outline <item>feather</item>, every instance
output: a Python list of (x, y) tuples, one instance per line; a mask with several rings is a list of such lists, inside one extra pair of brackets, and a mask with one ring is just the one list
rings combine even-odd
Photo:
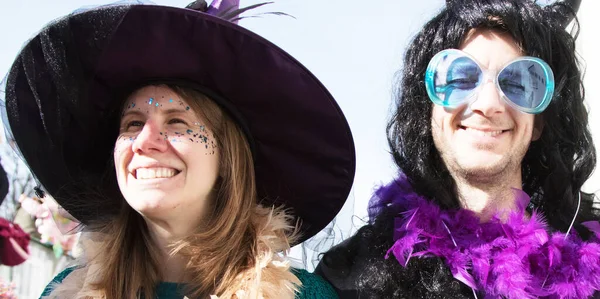
[(595, 237), (600, 240), (600, 221), (586, 221), (588, 222), (583, 222), (582, 225), (583, 225), (589, 229), (593, 234), (594, 232)]
[(487, 298), (588, 298), (600, 290), (600, 223), (596, 221), (582, 223), (596, 235), (584, 243), (575, 233), (566, 234), (559, 232), (553, 232), (541, 215), (535, 209), (528, 218), (525, 209), (529, 201), (527, 194), (520, 190), (514, 190), (517, 206), (514, 211), (505, 212), (504, 217), (500, 217), (500, 212), (488, 222), (480, 223), (479, 218), (472, 212), (464, 209), (442, 210), (434, 203), (415, 193), (405, 178), (401, 177), (387, 186), (379, 188), (369, 203), (369, 216), (371, 222), (387, 207), (392, 207), (398, 212), (395, 222), (394, 243), (385, 256), (386, 260), (392, 253), (402, 266), (408, 266), (411, 258), (426, 258), (434, 256), (442, 258), (455, 278), (475, 290), (479, 290), (485, 294)]

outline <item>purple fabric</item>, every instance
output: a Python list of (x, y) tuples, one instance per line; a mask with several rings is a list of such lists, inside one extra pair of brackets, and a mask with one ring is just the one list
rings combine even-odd
[(206, 13), (211, 15), (215, 15), (215, 16), (224, 11), (228, 11), (238, 9), (239, 7), (239, 0), (214, 0), (209, 6), (206, 12)]
[(395, 222), (395, 242), (386, 255), (393, 254), (401, 265), (407, 266), (411, 258), (422, 258), (430, 256), (441, 257), (450, 269), (454, 277), (476, 290), (482, 290), (488, 298), (535, 298), (539, 297), (554, 298), (588, 298), (600, 289), (600, 241), (599, 234), (600, 224), (596, 222), (585, 223), (597, 235), (585, 243), (573, 232), (566, 238), (564, 233), (551, 231), (541, 215), (534, 210), (530, 218), (526, 217), (525, 208), (529, 198), (523, 191), (516, 190), (518, 209), (509, 214), (504, 222), (496, 217), (486, 223), (480, 223), (478, 218), (473, 212), (462, 209), (446, 211), (440, 209), (437, 205), (415, 193), (403, 177), (377, 190), (370, 203), (369, 213), (372, 222), (384, 207), (398, 208), (399, 213)]

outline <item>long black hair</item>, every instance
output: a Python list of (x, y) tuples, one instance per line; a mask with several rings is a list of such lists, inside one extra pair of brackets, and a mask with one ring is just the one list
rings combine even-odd
[[(424, 82), (426, 68), (431, 58), (441, 50), (460, 47), (468, 33), (473, 29), (493, 29), (510, 34), (526, 55), (538, 57), (550, 64), (555, 76), (555, 93), (551, 103), (541, 116), (544, 126), (541, 136), (537, 141), (532, 142), (522, 162), (523, 188), (532, 198), (532, 203), (547, 219), (550, 227), (566, 232), (576, 211), (580, 193), (582, 204), (578, 214), (579, 221), (599, 218), (597, 210), (593, 210), (593, 194), (581, 194), (580, 189), (597, 164), (595, 150), (588, 127), (588, 115), (583, 103), (584, 95), (581, 75), (575, 51), (575, 40), (579, 26), (576, 20), (574, 32), (567, 32), (563, 26), (574, 17), (576, 8), (560, 0), (551, 6), (541, 7), (532, 0), (455, 0), (450, 2), (415, 35), (405, 54), (403, 66), (396, 83), (396, 109), (387, 126), (388, 140), (395, 162), (407, 178), (416, 192), (431, 199), (444, 209), (459, 208), (455, 183), (434, 145), (431, 129), (432, 104), (427, 95)], [(455, 280), (441, 258), (412, 259), (408, 267), (404, 268), (394, 258), (384, 259), (385, 252), (393, 245), (394, 219), (399, 212), (390, 207), (357, 232), (355, 236), (325, 254), (316, 272), (324, 275), (338, 290), (343, 298), (473, 298), (472, 290)]]
[(597, 218), (597, 211), (593, 209), (593, 194), (579, 193), (581, 188), (594, 169), (596, 162), (596, 154), (588, 124), (588, 114), (583, 102), (584, 94), (581, 75), (575, 51), (575, 42), (578, 26), (573, 34), (564, 30), (565, 14), (569, 12), (570, 7), (561, 1), (543, 8), (531, 1), (467, 0), (456, 0), (451, 2), (418, 33), (408, 48), (405, 56), (403, 69), (397, 83), (396, 110), (387, 127), (388, 140), (395, 162), (407, 177), (417, 192), (430, 198), (444, 208), (458, 207), (455, 184), (434, 145), (431, 129), (432, 104), (427, 95), (424, 83), (425, 70), (431, 58), (439, 51), (449, 48), (459, 48), (468, 32), (475, 28), (494, 29), (510, 34), (526, 55), (538, 57), (547, 62), (554, 72), (556, 84), (554, 96), (549, 106), (541, 115), (544, 126), (540, 139), (532, 142), (522, 162), (523, 188), (532, 198), (532, 204), (543, 213), (552, 227), (562, 231), (567, 230), (576, 211), (580, 194), (582, 202), (577, 219), (584, 220)]

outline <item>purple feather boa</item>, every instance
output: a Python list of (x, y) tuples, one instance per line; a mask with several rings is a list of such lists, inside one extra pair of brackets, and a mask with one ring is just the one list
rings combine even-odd
[(386, 258), (392, 253), (401, 265), (406, 267), (412, 258), (435, 256), (442, 258), (456, 279), (476, 290), (485, 293), (486, 298), (588, 298), (600, 290), (600, 224), (596, 221), (583, 224), (593, 232), (592, 239), (585, 242), (580, 239), (574, 231), (566, 239), (564, 233), (551, 231), (541, 215), (534, 211), (530, 218), (526, 217), (525, 207), (529, 200), (529, 196), (520, 190), (516, 191), (518, 210), (511, 212), (504, 222), (497, 217), (485, 223), (480, 223), (479, 219), (473, 212), (462, 209), (446, 211), (415, 193), (405, 178), (401, 178), (379, 189), (369, 203), (369, 214), (371, 221), (385, 208), (393, 207), (400, 212), (395, 220), (394, 245), (387, 251)]

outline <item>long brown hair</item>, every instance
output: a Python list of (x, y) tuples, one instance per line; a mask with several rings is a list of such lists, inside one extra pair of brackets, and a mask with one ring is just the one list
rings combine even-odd
[[(234, 297), (240, 289), (256, 289), (261, 279), (260, 268), (269, 270), (268, 279), (282, 281), (262, 293), (278, 294), (282, 285), (289, 288), (292, 295), (300, 283), (287, 267), (270, 266), (263, 262), (278, 259), (275, 251), (287, 250), (296, 237), (296, 229), (290, 223), (292, 218), (280, 208), (263, 208), (257, 204), (254, 165), (251, 151), (246, 138), (237, 125), (218, 105), (197, 90), (171, 85), (166, 85), (187, 102), (189, 106), (203, 118), (214, 133), (220, 153), (220, 177), (215, 187), (216, 197), (209, 207), (203, 228), (190, 236), (173, 244), (171, 254), (187, 259), (185, 276), (188, 296), (195, 298), (204, 297), (213, 294), (227, 298)], [(159, 251), (153, 242), (144, 219), (123, 200), (120, 214), (111, 221), (91, 226), (90, 230), (97, 231), (82, 238), (82, 246), (86, 254), (81, 268), (75, 271), (81, 273), (75, 276), (78, 298), (85, 297), (116, 299), (121, 298), (134, 299), (143, 294), (145, 298), (154, 298), (156, 285), (162, 280), (158, 261)], [(59, 285), (50, 297), (68, 293), (68, 286)]]

